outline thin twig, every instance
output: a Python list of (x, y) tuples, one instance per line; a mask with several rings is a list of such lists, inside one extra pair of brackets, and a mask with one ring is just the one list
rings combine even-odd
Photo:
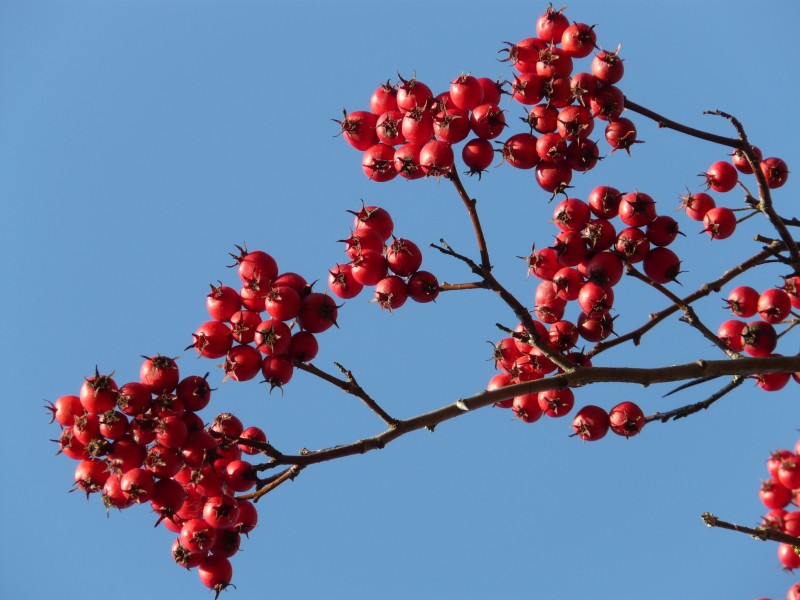
[(660, 128), (668, 128), (704, 140), (734, 148), (740, 148), (740, 140), (714, 134), (680, 124), (638, 104), (625, 97), (624, 102), (625, 108), (642, 115), (655, 121)]
[(685, 315), (681, 320), (687, 323), (696, 329), (704, 336), (731, 358), (740, 358), (741, 354), (730, 349), (721, 339), (705, 326), (696, 314), (693, 308), (688, 304), (663, 285), (655, 282), (644, 274), (637, 270), (632, 264), (627, 264), (627, 274), (636, 278), (646, 283), (661, 293), (674, 303)]
[[(715, 402), (741, 385), (745, 380), (745, 378), (735, 374), (731, 382), (703, 401), (688, 405), (663, 413), (659, 412), (645, 418), (645, 422), (658, 421), (665, 423), (671, 420), (677, 420), (698, 412), (709, 408)], [(698, 378), (705, 381), (715, 378)]]
[(383, 420), (391, 429), (398, 425), (399, 421), (391, 416), (383, 409), (378, 404), (375, 400), (371, 398), (357, 382), (350, 371), (338, 363), (334, 363), (341, 372), (345, 375), (346, 379), (340, 379), (320, 369), (313, 364), (296, 361), (295, 366), (299, 369), (314, 375), (334, 385), (347, 393), (359, 398), (362, 402)]
[(800, 538), (792, 536), (771, 528), (762, 526), (756, 528), (752, 528), (731, 523), (719, 519), (711, 513), (705, 512), (700, 516), (708, 527), (717, 527), (747, 534), (758, 540), (765, 541), (774, 541), (789, 544), (796, 547), (800, 547)]
[(283, 483), (289, 480), (294, 480), (305, 466), (295, 464), (280, 473), (260, 481), (259, 482), (257, 490), (253, 493), (237, 496), (237, 499), (246, 500), (250, 500), (255, 503), (259, 501), (262, 497), (276, 488)]
[(245, 438), (231, 438), (223, 434), (212, 429), (208, 429), (208, 432), (214, 437), (218, 439), (224, 438), (234, 444), (247, 446), (257, 450), (273, 459), (279, 459), (284, 455), (273, 446), (267, 442), (263, 442), (256, 440)]
[(477, 201), (469, 196), (462, 182), (454, 165), (448, 174), (447, 177), (453, 184), (458, 194), (465, 206), (470, 217), (475, 235), (481, 259), (481, 265), (486, 272), (490, 272), (492, 268), (489, 256), (488, 249), (480, 220), (476, 208)]
[[(702, 285), (694, 292), (681, 299), (681, 303), (687, 306), (699, 299), (708, 295), (713, 292), (719, 292), (724, 285), (746, 271), (760, 264), (766, 259), (774, 254), (778, 249), (785, 248), (782, 242), (773, 239), (762, 251), (727, 271), (716, 280)], [(651, 314), (648, 321), (638, 328), (611, 340), (602, 341), (596, 344), (594, 348), (587, 353), (587, 357), (590, 358), (610, 348), (632, 340), (634, 345), (638, 345), (642, 335), (666, 318), (679, 310), (678, 306), (673, 303), (661, 311)]]
[(440, 284), (439, 289), (441, 292), (450, 291), (466, 290), (479, 289), (487, 289), (486, 283), (482, 281), (475, 282), (470, 282), (466, 283), (454, 284), (444, 282)]
[(554, 351), (550, 345), (538, 335), (532, 318), (529, 312), (514, 295), (509, 292), (493, 275), (490, 271), (485, 270), (471, 259), (453, 250), (444, 240), (439, 240), (442, 245), (432, 244), (430, 245), (444, 254), (460, 260), (469, 266), (473, 273), (481, 277), (486, 288), (491, 290), (498, 294), (501, 298), (513, 311), (515, 315), (525, 327), (528, 332), (529, 343), (555, 364), (565, 370), (576, 369), (576, 365), (559, 353)]

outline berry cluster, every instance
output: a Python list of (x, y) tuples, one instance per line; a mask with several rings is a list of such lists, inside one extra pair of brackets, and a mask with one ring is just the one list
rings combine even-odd
[[(749, 286), (739, 286), (730, 291), (725, 304), (736, 317), (749, 318), (758, 314), (760, 319), (748, 322), (737, 319), (730, 319), (723, 322), (718, 329), (717, 336), (734, 352), (744, 352), (753, 357), (779, 356), (773, 352), (777, 347), (779, 336), (775, 326), (783, 323), (790, 316), (792, 309), (800, 308), (800, 297), (798, 288), (800, 277), (794, 276), (785, 278), (784, 288), (770, 288), (761, 293)], [(800, 373), (768, 373), (755, 376), (759, 387), (767, 391), (775, 391), (783, 388), (789, 381), (791, 376), (800, 383)]]
[(239, 419), (230, 413), (219, 413), (208, 428), (197, 413), (208, 405), (212, 391), (204, 377), (193, 375), (181, 379), (174, 359), (158, 355), (145, 359), (140, 370), (140, 380), (118, 386), (112, 376), (98, 373), (85, 379), (78, 395), (63, 395), (48, 407), (62, 429), (57, 441), (61, 453), (80, 462), (75, 471), (75, 488), (90, 494), (99, 493), (106, 508), (124, 509), (136, 504), (148, 503), (158, 515), (157, 523), (179, 535), (172, 545), (172, 555), (176, 563), (187, 568), (197, 567), (202, 583), (218, 592), (230, 584), (233, 573), (229, 559), (240, 549), (241, 534), (247, 535), (257, 525), (258, 517), (254, 504), (233, 494), (251, 490), (257, 482), (253, 465), (241, 458), (259, 453), (258, 446), (267, 442), (264, 432), (256, 427), (245, 428)]
[(376, 206), (363, 206), (358, 212), (351, 211), (355, 218), (350, 236), (342, 241), (346, 246), (345, 251), (351, 262), (337, 264), (329, 273), (328, 284), (332, 293), (343, 299), (355, 298), (366, 286), (375, 286), (373, 301), (382, 308), (392, 310), (401, 307), (409, 297), (416, 302), (425, 303), (434, 301), (439, 292), (439, 282), (431, 272), (419, 270), (422, 263), (422, 251), (413, 241), (393, 236), (394, 223), (388, 211)]
[[(655, 199), (640, 191), (624, 193), (610, 186), (599, 186), (591, 191), (586, 201), (568, 196), (555, 207), (552, 219), (559, 231), (552, 246), (532, 250), (527, 259), (529, 273), (540, 280), (535, 293), (535, 332), (528, 332), (521, 323), (512, 337), (503, 339), (495, 346), (494, 359), (499, 372), (488, 382), (490, 390), (525, 381), (540, 379), (557, 369), (546, 353), (528, 343), (534, 338), (552, 353), (559, 353), (578, 365), (591, 366), (585, 355), (574, 350), (580, 338), (588, 342), (602, 342), (614, 332), (614, 286), (620, 281), (626, 267), (641, 263), (644, 273), (654, 284), (675, 282), (681, 267), (680, 257), (669, 247), (681, 233), (678, 222), (672, 217), (657, 214)], [(737, 287), (729, 296), (727, 304), (736, 316), (747, 318), (758, 313), (763, 320), (748, 323), (735, 319), (724, 322), (717, 335), (735, 352), (744, 351), (754, 357), (774, 356), (778, 335), (773, 325), (783, 322), (799, 304), (800, 277), (786, 277), (783, 288), (773, 288), (761, 294), (746, 286)], [(637, 434), (646, 422), (642, 410), (633, 403), (625, 402), (609, 411), (593, 405), (586, 406), (578, 412), (573, 422), (575, 434), (586, 440), (600, 440), (609, 429), (627, 437)], [(570, 412), (574, 404), (574, 392), (566, 388), (520, 396), (500, 402), (498, 406), (509, 408), (524, 422), (536, 422), (542, 415), (563, 416)], [(704, 223), (704, 230), (713, 239), (726, 239), (734, 232), (737, 220), (732, 209), (716, 205), (716, 201), (705, 191), (682, 197), (687, 217)], [(735, 162), (718, 161), (702, 174), (708, 189), (721, 193), (730, 192), (739, 183)], [(759, 386), (770, 391), (784, 388), (792, 374), (770, 373), (756, 376)], [(565, 311), (571, 301), (577, 302), (579, 311), (575, 320), (565, 319)]]
[[(399, 175), (407, 179), (448, 175), (455, 163), (454, 145), (467, 140), (460, 156), (471, 174), (480, 174), (492, 164), (496, 152), (502, 156), (502, 161), (516, 168), (535, 169), (536, 182), (548, 192), (562, 191), (570, 184), (573, 172), (584, 172), (593, 168), (600, 158), (600, 146), (589, 138), (595, 128), (595, 119), (606, 122), (605, 138), (612, 151), (630, 148), (637, 140), (637, 131), (632, 121), (621, 116), (624, 106), (624, 93), (616, 86), (625, 72), (618, 48), (615, 52), (599, 50), (591, 61), (590, 72), (574, 72), (574, 59), (586, 58), (597, 48), (594, 27), (583, 23), (570, 24), (563, 12), (550, 7), (536, 22), (536, 36), (506, 46), (501, 52), (515, 70), (512, 81), (495, 81), (464, 74), (454, 79), (447, 90), (435, 96), (429, 86), (414, 78), (381, 85), (370, 98), (370, 111), (346, 112), (340, 122), (343, 136), (350, 145), (363, 152), (362, 165), (365, 174), (374, 181), (388, 181)], [(521, 120), (529, 125), (529, 131), (511, 135), (495, 149), (491, 141), (500, 136), (508, 125), (505, 112), (499, 105), (502, 93), (526, 108)]]
[[(207, 307), (212, 320), (204, 323), (195, 331), (192, 345), (201, 356), (213, 359), (226, 357), (222, 365), (226, 378), (241, 382), (252, 379), (260, 372), (272, 388), (281, 387), (291, 380), (294, 369), (294, 361), (308, 362), (318, 354), (318, 343), (315, 335), (325, 331), (335, 324), (339, 307), (329, 295), (315, 292), (302, 276), (289, 272), (279, 274), (276, 261), (264, 251), (250, 251), (237, 246), (239, 254), (233, 255), (241, 282), (240, 290), (220, 284), (212, 287), (207, 299)], [(293, 320), (300, 329), (293, 333), (290, 324)]]
[[(796, 537), (800, 537), (800, 510), (788, 510), (790, 504), (799, 505), (800, 499), (800, 440), (793, 450), (781, 449), (774, 451), (767, 460), (767, 468), (770, 478), (762, 483), (758, 491), (760, 500), (769, 511), (762, 519), (762, 526)], [(778, 558), (784, 569), (791, 570), (800, 568), (800, 557), (791, 544), (780, 543), (778, 547)], [(800, 587), (799, 583), (792, 587)]]

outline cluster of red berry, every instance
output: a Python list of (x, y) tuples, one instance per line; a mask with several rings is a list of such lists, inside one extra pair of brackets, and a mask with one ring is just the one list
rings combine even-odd
[[(520, 336), (503, 338), (494, 347), (495, 365), (501, 372), (491, 377), (486, 390), (491, 391), (517, 383), (539, 379), (557, 370), (556, 365), (541, 351), (527, 342), (527, 331), (521, 323), (514, 332)], [(588, 441), (600, 440), (610, 430), (621, 436), (631, 437), (639, 433), (645, 424), (645, 417), (641, 408), (633, 402), (625, 401), (618, 404), (609, 411), (595, 405), (586, 405), (577, 412), (573, 420), (572, 427), (578, 437)], [(567, 387), (520, 395), (499, 402), (494, 405), (501, 408), (512, 408), (517, 418), (526, 423), (538, 421), (542, 416), (561, 417), (571, 413), (575, 400), (573, 391)], [(567, 351), (574, 346), (578, 335), (573, 324), (566, 321), (556, 321), (548, 330), (538, 321), (534, 321), (538, 336), (552, 351), (565, 351), (564, 345), (569, 344)], [(568, 351), (564, 354), (574, 362), (584, 367), (591, 367), (591, 361), (581, 352)]]
[(187, 568), (197, 567), (202, 583), (218, 592), (231, 584), (232, 568), (229, 559), (239, 550), (241, 538), (255, 528), (258, 518), (255, 506), (247, 500), (235, 498), (234, 494), (252, 489), (257, 482), (253, 465), (242, 456), (259, 454), (258, 445), (267, 442), (264, 432), (256, 427), (245, 428), (239, 419), (230, 413), (219, 414), (208, 428), (197, 413), (208, 405), (212, 392), (205, 377), (191, 375), (181, 379), (174, 359), (159, 355), (145, 359), (140, 370), (140, 380), (118, 386), (112, 376), (98, 373), (85, 379), (78, 395), (60, 396), (49, 408), (62, 429), (58, 442), (62, 454), (80, 461), (75, 471), (75, 486), (87, 494), (100, 493), (106, 508), (124, 509), (136, 504), (149, 503), (158, 516), (158, 523), (179, 536), (172, 545), (172, 554), (176, 563)]
[[(515, 70), (512, 81), (504, 82), (462, 74), (453, 81), (448, 90), (435, 96), (430, 87), (415, 78), (381, 85), (370, 98), (370, 111), (346, 112), (340, 123), (344, 137), (354, 148), (363, 151), (362, 166), (366, 176), (375, 181), (388, 181), (399, 175), (407, 179), (447, 175), (453, 167), (455, 158), (452, 146), (474, 136), (462, 148), (462, 158), (471, 173), (481, 173), (492, 164), (496, 150), (505, 162), (519, 169), (535, 169), (536, 180), (542, 188), (550, 192), (562, 190), (571, 182), (573, 171), (584, 172), (594, 167), (601, 156), (597, 143), (589, 139), (597, 119), (606, 121), (605, 137), (612, 150), (621, 149), (628, 151), (637, 140), (637, 131), (632, 121), (620, 116), (624, 108), (624, 96), (616, 85), (623, 76), (623, 62), (618, 53), (600, 50), (593, 58), (589, 72), (573, 73), (573, 60), (587, 57), (596, 47), (595, 27), (582, 23), (570, 23), (564, 14), (551, 7), (536, 22), (537, 37), (527, 38), (502, 50)], [(499, 106), (502, 93), (528, 108), (524, 120), (530, 127), (530, 131), (512, 135), (495, 150), (490, 140), (498, 138), (507, 126), (505, 112)]]
[[(738, 319), (730, 319), (723, 322), (718, 329), (717, 335), (734, 352), (743, 352), (755, 357), (779, 356), (774, 353), (779, 339), (775, 326), (784, 322), (793, 308), (800, 308), (800, 277), (794, 276), (785, 278), (784, 288), (770, 288), (761, 293), (749, 286), (738, 286), (729, 293), (726, 303), (734, 315), (743, 318), (748, 318), (757, 314), (762, 318), (748, 323)], [(756, 376), (758, 386), (767, 391), (775, 391), (783, 388), (789, 381), (791, 376), (800, 383), (800, 373), (767, 373)]]
[(435, 300), (439, 293), (439, 282), (431, 272), (419, 270), (422, 263), (422, 251), (413, 241), (393, 236), (394, 223), (388, 211), (376, 206), (363, 206), (360, 210), (352, 213), (355, 217), (350, 237), (341, 241), (346, 245), (345, 251), (351, 262), (337, 264), (329, 273), (328, 283), (333, 294), (343, 299), (355, 298), (366, 286), (375, 286), (373, 300), (382, 308), (392, 310), (401, 307), (409, 297), (416, 302), (425, 303)]
[[(621, 280), (626, 265), (641, 263), (646, 276), (658, 285), (676, 281), (682, 261), (669, 247), (680, 233), (678, 222), (671, 217), (657, 214), (655, 200), (647, 194), (638, 191), (625, 194), (610, 186), (598, 186), (591, 191), (586, 201), (568, 196), (555, 207), (553, 221), (559, 230), (553, 245), (532, 251), (527, 261), (530, 273), (540, 280), (535, 293), (535, 338), (542, 341), (550, 350), (584, 366), (591, 365), (584, 354), (573, 351), (580, 338), (588, 342), (600, 342), (613, 333), (614, 286)], [(770, 289), (761, 294), (744, 285), (731, 292), (727, 303), (736, 316), (751, 317), (757, 312), (764, 320), (747, 323), (737, 320), (725, 321), (717, 335), (734, 351), (744, 351), (753, 356), (772, 356), (779, 337), (773, 326), (788, 317), (792, 307), (800, 307), (800, 277), (787, 277), (783, 288)], [(495, 347), (495, 363), (500, 372), (489, 381), (490, 390), (525, 381), (539, 379), (556, 370), (556, 365), (542, 352), (528, 343), (530, 335), (520, 323), (513, 337), (503, 339)], [(627, 437), (639, 432), (645, 423), (644, 413), (636, 404), (625, 402), (607, 412), (601, 407), (590, 405), (580, 410), (573, 421), (574, 432), (584, 440), (601, 439), (609, 429)], [(569, 388), (519, 396), (497, 404), (512, 409), (523, 422), (534, 422), (543, 415), (562, 416), (570, 412), (574, 404), (574, 395)], [(687, 217), (704, 222), (706, 232), (714, 239), (725, 239), (733, 233), (736, 225), (735, 213), (727, 207), (719, 207), (708, 193), (700, 192), (683, 197)], [(722, 193), (731, 191), (739, 181), (734, 162), (717, 161), (703, 175), (707, 188)], [(771, 373), (755, 376), (764, 390), (778, 390), (787, 384), (792, 373)], [(569, 301), (577, 301), (580, 311), (574, 321), (563, 319)], [(617, 217), (624, 227), (618, 232), (614, 222)]]
[[(762, 526), (796, 537), (800, 537), (800, 510), (787, 510), (790, 504), (800, 505), (800, 441), (798, 441), (793, 451), (786, 449), (780, 449), (773, 452), (767, 460), (767, 468), (770, 478), (762, 483), (759, 492), (760, 500), (769, 511), (762, 519)], [(778, 547), (778, 558), (783, 568), (791, 571), (800, 567), (800, 557), (791, 544), (781, 542)], [(796, 583), (789, 591), (786, 599), (795, 600), (800, 599), (800, 583)]]
[[(270, 255), (262, 251), (249, 251), (239, 247), (239, 254), (234, 256), (242, 286), (240, 291), (225, 285), (213, 286), (207, 300), (207, 307), (212, 320), (202, 324), (195, 332), (193, 346), (201, 356), (212, 359), (226, 357), (222, 365), (227, 380), (244, 381), (252, 379), (260, 372), (272, 388), (281, 387), (289, 382), (294, 372), (294, 361), (308, 362), (318, 354), (318, 343), (315, 335), (325, 331), (336, 323), (339, 308), (331, 297), (326, 294), (314, 292), (303, 276), (289, 272), (279, 274), (277, 263)], [(293, 333), (289, 324), (293, 320), (300, 328)]]

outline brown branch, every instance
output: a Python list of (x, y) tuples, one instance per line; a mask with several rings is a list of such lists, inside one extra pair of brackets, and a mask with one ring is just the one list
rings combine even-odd
[(704, 114), (721, 116), (727, 119), (734, 127), (739, 135), (738, 139), (721, 136), (680, 124), (638, 104), (625, 97), (624, 99), (625, 107), (655, 121), (660, 128), (668, 128), (701, 139), (740, 150), (746, 158), (756, 179), (759, 191), (759, 210), (765, 214), (785, 244), (791, 256), (791, 263), (796, 273), (800, 273), (800, 251), (781, 217), (775, 212), (772, 201), (770, 188), (767, 186), (766, 179), (760, 167), (760, 162), (753, 152), (745, 131), (740, 121), (731, 115), (720, 110), (705, 111)]
[(715, 402), (741, 385), (745, 380), (745, 378), (735, 374), (732, 381), (703, 401), (681, 407), (664, 413), (658, 412), (645, 418), (646, 422), (658, 421), (665, 423), (671, 420), (676, 420), (687, 417), (700, 411), (707, 409)]
[(682, 311), (685, 316), (680, 319), (696, 329), (704, 336), (731, 358), (741, 358), (741, 354), (732, 350), (715, 334), (705, 326), (696, 314), (693, 308), (688, 304), (663, 285), (655, 282), (644, 274), (637, 270), (633, 265), (629, 263), (626, 268), (627, 274), (646, 283), (661, 293), (674, 303), (672, 304)]
[(224, 438), (234, 444), (247, 446), (253, 448), (274, 459), (280, 459), (284, 455), (273, 446), (267, 442), (263, 442), (256, 440), (245, 438), (232, 438), (214, 430), (209, 428), (207, 431), (213, 437), (219, 439)]
[(445, 282), (439, 285), (439, 289), (441, 292), (450, 291), (466, 290), (477, 289), (487, 289), (485, 282), (481, 281), (473, 282), (456, 284), (452, 284)]
[(714, 134), (680, 124), (638, 104), (625, 97), (624, 102), (625, 108), (642, 115), (656, 122), (659, 128), (667, 128), (704, 140), (734, 148), (740, 148), (740, 140)]
[(289, 480), (294, 480), (304, 467), (299, 465), (293, 465), (280, 473), (266, 479), (259, 481), (257, 490), (253, 493), (237, 496), (237, 499), (250, 500), (256, 503), (265, 495), (273, 490), (283, 483)]
[(700, 516), (708, 527), (717, 527), (751, 535), (754, 538), (763, 541), (774, 541), (789, 544), (796, 547), (800, 547), (800, 538), (792, 536), (771, 528), (760, 526), (756, 528), (752, 528), (731, 523), (719, 519), (711, 513), (705, 512)]
[(740, 143), (739, 148), (746, 158), (756, 179), (759, 192), (759, 200), (758, 209), (765, 215), (776, 230), (788, 249), (791, 257), (791, 262), (796, 272), (800, 273), (800, 251), (782, 219), (777, 213), (774, 208), (770, 189), (766, 182), (766, 178), (760, 167), (760, 161), (754, 153), (743, 126), (737, 118), (722, 110), (704, 111), (707, 114), (720, 116), (728, 120), (736, 130), (739, 136)]
[(450, 170), (447, 177), (453, 184), (459, 196), (467, 209), (475, 235), (481, 259), (481, 265), (486, 273), (491, 271), (492, 267), (489, 256), (488, 249), (480, 220), (476, 208), (477, 201), (469, 196), (462, 182), (454, 165)]
[(398, 422), (397, 426), (374, 436), (348, 444), (314, 451), (304, 450), (298, 455), (281, 457), (258, 467), (262, 470), (288, 464), (305, 466), (380, 449), (394, 440), (408, 433), (421, 429), (432, 431), (441, 423), (475, 410), (518, 395), (540, 392), (545, 390), (584, 386), (599, 383), (635, 383), (647, 386), (652, 384), (714, 376), (750, 375), (759, 373), (800, 371), (800, 356), (777, 356), (765, 358), (744, 358), (737, 360), (700, 361), (678, 365), (648, 368), (614, 367), (598, 367), (580, 368), (542, 379), (521, 383), (490, 391), (484, 391), (470, 397), (458, 400), (433, 411)]
[(517, 298), (502, 286), (489, 270), (488, 272), (468, 257), (454, 251), (444, 240), (440, 240), (442, 246), (431, 244), (431, 246), (446, 255), (456, 258), (469, 266), (473, 273), (482, 278), (485, 288), (493, 291), (498, 294), (505, 303), (511, 308), (515, 315), (528, 331), (529, 343), (559, 367), (565, 370), (575, 369), (576, 365), (559, 353), (554, 351), (550, 345), (538, 335), (532, 318), (528, 310), (521, 304)]
[[(771, 256), (778, 250), (785, 247), (782, 242), (773, 239), (767, 247), (757, 254), (725, 272), (722, 276), (711, 282), (703, 284), (694, 292), (680, 299), (681, 304), (689, 305), (699, 299), (708, 295), (712, 292), (719, 292), (724, 285), (746, 271), (758, 265)], [(658, 312), (651, 314), (649, 320), (640, 327), (613, 339), (597, 343), (594, 348), (587, 353), (587, 357), (592, 357), (610, 348), (632, 340), (637, 346), (642, 336), (660, 322), (680, 309), (675, 303)]]
[(398, 420), (392, 417), (383, 409), (378, 404), (375, 400), (370, 397), (357, 382), (351, 372), (338, 363), (334, 363), (345, 376), (346, 380), (338, 378), (320, 369), (313, 364), (296, 361), (295, 366), (299, 369), (312, 374), (332, 384), (345, 392), (359, 398), (369, 408), (374, 412), (391, 428), (395, 427), (398, 423)]
[(796, 218), (785, 218), (781, 217), (781, 219), (785, 225), (795, 227), (800, 227), (800, 219)]

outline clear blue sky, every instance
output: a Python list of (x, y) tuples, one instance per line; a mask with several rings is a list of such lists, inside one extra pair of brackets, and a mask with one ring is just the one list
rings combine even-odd
[[(438, 93), (461, 71), (494, 78), (509, 72), (495, 57), (503, 42), (530, 37), (544, 2), (58, 2), (0, 2), (0, 243), (2, 247), (5, 415), (0, 466), (5, 477), (0, 503), (4, 555), (0, 562), (3, 597), (71, 600), (101, 593), (117, 599), (210, 597), (194, 573), (185, 573), (170, 561), (171, 534), (151, 528), (154, 518), (144, 506), (106, 516), (98, 498), (69, 494), (75, 462), (55, 454), (56, 425), (48, 425), (43, 401), (76, 392), (96, 365), (123, 381), (137, 378), (141, 354), (181, 355), (181, 371), (221, 377), (220, 369), (181, 351), (204, 319), (208, 283), (233, 281), (227, 253), (239, 242), (271, 252), (281, 267), (317, 280), (344, 257), (340, 243), (362, 198), (390, 209), (399, 233), (423, 246), (442, 237), (457, 249), (474, 255), (474, 243), (461, 205), (446, 181), (372, 183), (363, 176), (359, 154), (335, 136), (341, 108), (364, 109), (378, 83), (415, 72)], [(569, 437), (568, 419), (521, 424), (504, 411), (487, 409), (407, 437), (378, 452), (311, 468), (261, 502), (261, 523), (233, 561), (235, 586), (224, 598), (519, 598), (780, 599), (796, 578), (779, 570), (774, 546), (701, 525), (702, 511), (752, 526), (764, 511), (755, 494), (771, 449), (793, 446), (798, 434), (797, 385), (769, 396), (748, 383), (709, 411), (677, 423), (650, 426), (636, 439), (583, 444)], [(620, 85), (633, 100), (686, 123), (730, 135), (726, 123), (700, 113), (720, 108), (741, 117), (754, 143), (797, 168), (796, 2), (633, 2), (574, 1), (566, 11), (570, 19), (596, 24), (601, 46), (622, 49), (627, 74)], [(499, 338), (494, 323), (516, 324), (512, 314), (490, 293), (466, 292), (444, 295), (435, 305), (403, 307), (390, 316), (360, 297), (341, 309), (340, 330), (321, 335), (320, 367), (342, 361), (392, 414), (406, 418), (478, 392), (493, 374), (485, 340)], [(266, 430), (272, 442), (287, 452), (349, 442), (381, 431), (382, 423), (352, 398), (299, 373), (282, 396), (254, 383), (222, 385), (203, 418), (228, 410)], [(552, 239), (551, 207), (528, 173), (504, 166), (467, 185), (479, 204), (498, 277), (528, 303), (535, 288), (517, 257)], [(631, 157), (616, 152), (593, 172), (575, 180), (579, 198), (601, 183), (650, 193), (668, 215), (687, 186), (699, 188), (697, 174), (724, 155), (724, 149), (676, 135), (634, 116), (643, 140)], [(638, 348), (604, 354), (602, 364), (654, 366), (721, 356), (684, 324), (665, 322)], [(686, 268), (684, 291), (757, 251), (753, 218), (737, 241), (713, 243), (688, 221), (678, 247)], [(705, 398), (710, 387), (663, 399), (666, 389), (606, 385), (577, 390), (577, 402), (612, 406), (624, 398), (640, 402), (648, 414)], [(618, 292), (619, 329), (634, 327), (666, 302), (625, 281)], [(463, 266), (425, 249), (425, 266), (451, 283), (473, 279)], [(797, 215), (797, 175), (775, 197), (779, 212)], [(697, 307), (711, 324), (727, 318), (715, 296)], [(748, 281), (759, 289), (776, 284), (777, 270)], [(780, 348), (787, 353), (799, 350), (794, 332)]]

